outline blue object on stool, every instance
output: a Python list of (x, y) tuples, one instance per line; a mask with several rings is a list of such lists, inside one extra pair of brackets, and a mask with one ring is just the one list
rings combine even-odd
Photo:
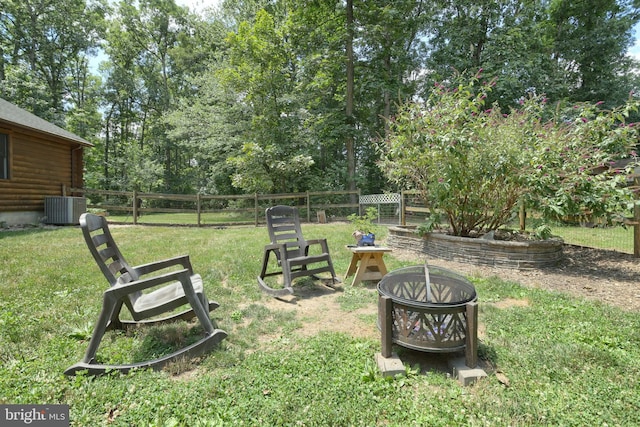
[(369, 234), (364, 234), (358, 243), (358, 246), (375, 246), (375, 235), (372, 233), (367, 233)]

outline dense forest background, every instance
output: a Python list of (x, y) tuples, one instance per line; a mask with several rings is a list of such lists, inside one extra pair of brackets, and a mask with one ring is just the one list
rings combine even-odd
[[(388, 130), (387, 121), (403, 101), (425, 98), (432, 87), (459, 72), (482, 73), (483, 79), (497, 79), (488, 105), (497, 101), (505, 111), (531, 93), (547, 95), (549, 102), (563, 106), (582, 101), (603, 102), (608, 108), (622, 104), (639, 87), (638, 64), (627, 55), (640, 15), (640, 0), (392, 0), (222, 0), (217, 9), (198, 15), (170, 0), (109, 1), (103, 0), (0, 0), (0, 97), (91, 141), (96, 147), (86, 151), (86, 186), (90, 188), (152, 192), (226, 194), (361, 189), (364, 194), (393, 190), (377, 166), (378, 148)], [(99, 58), (99, 68), (90, 66)]]

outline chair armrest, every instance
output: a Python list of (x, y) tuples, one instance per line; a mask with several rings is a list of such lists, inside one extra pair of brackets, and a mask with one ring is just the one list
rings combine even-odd
[(306, 243), (310, 245), (311, 244), (326, 244), (327, 240), (323, 238), (324, 239), (314, 239), (306, 240)]
[(320, 244), (322, 248), (323, 252), (328, 253), (328, 247), (327, 240), (325, 239), (309, 239), (311, 240), (306, 240), (307, 249), (310, 245), (319, 244)]
[(111, 294), (118, 298), (139, 291), (151, 288), (164, 284), (179, 281), (185, 289), (185, 295), (188, 291), (193, 292), (193, 286), (191, 282), (191, 272), (187, 269), (182, 269), (155, 276), (115, 285), (106, 290), (104, 294)]
[(140, 276), (141, 276), (173, 266), (179, 265), (183, 268), (188, 270), (190, 274), (193, 274), (193, 269), (190, 260), (189, 255), (184, 255), (162, 260), (153, 262), (133, 267), (133, 270)]
[(281, 249), (286, 247), (287, 246), (283, 243), (277, 244), (279, 243), (272, 243), (265, 245), (264, 249), (265, 251), (274, 250), (281, 250)]

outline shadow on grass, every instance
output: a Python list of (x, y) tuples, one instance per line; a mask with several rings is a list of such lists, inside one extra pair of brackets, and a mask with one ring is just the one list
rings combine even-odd
[(80, 228), (76, 226), (61, 226), (47, 225), (45, 226), (25, 226), (5, 228), (0, 228), (0, 239), (7, 238), (11, 238), (15, 237), (18, 238), (27, 235), (39, 234), (48, 233), (59, 230), (71, 228)]
[[(394, 346), (393, 350), (398, 356), (405, 366), (409, 366), (414, 369), (419, 368), (420, 374), (437, 373), (451, 375), (452, 371), (449, 362), (455, 359), (464, 358), (465, 354), (464, 350), (455, 352), (447, 352), (439, 353), (420, 351), (406, 348), (399, 346)], [(496, 370), (497, 358), (497, 354), (493, 348), (480, 343), (478, 350), (478, 368), (483, 369), (488, 375)]]

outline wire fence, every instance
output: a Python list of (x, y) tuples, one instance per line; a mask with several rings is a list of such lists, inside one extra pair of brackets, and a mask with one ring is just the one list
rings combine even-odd
[(401, 217), (402, 201), (401, 194), (397, 193), (387, 193), (383, 194), (360, 195), (359, 202), (361, 215), (370, 208), (375, 208), (377, 213), (377, 218), (376, 222), (381, 225), (401, 225)]

